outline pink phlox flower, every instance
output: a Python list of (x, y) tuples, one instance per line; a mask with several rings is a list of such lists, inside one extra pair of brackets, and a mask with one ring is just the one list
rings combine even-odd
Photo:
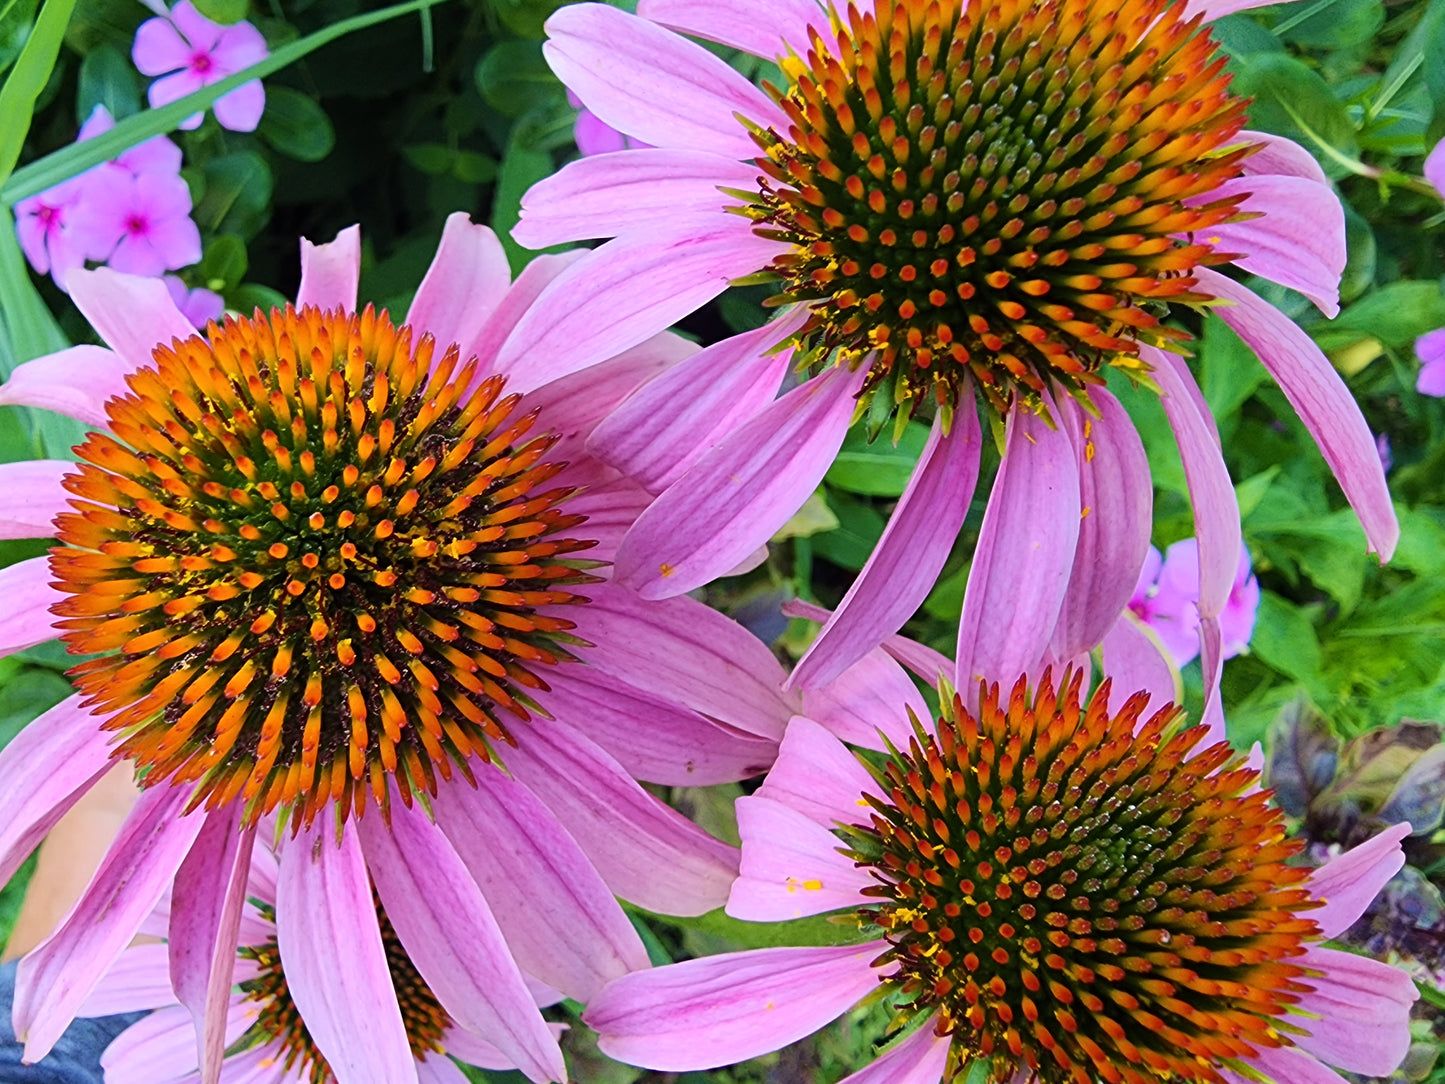
[[(189, 0), (182, 0), (171, 11), (169, 17), (149, 19), (138, 28), (132, 51), (133, 63), (146, 76), (163, 76), (152, 83), (147, 95), (151, 107), (161, 107), (259, 62), (270, 54), (263, 37), (253, 25), (244, 21), (228, 26), (217, 24), (200, 14)], [(244, 84), (216, 100), (212, 108), (218, 122), (227, 129), (246, 132), (256, 129), (265, 107), (264, 88), (259, 80)], [(203, 115), (198, 113), (182, 122), (181, 128), (193, 129), (200, 125)]]
[(1414, 348), (1421, 365), (1415, 385), (1417, 392), (1434, 397), (1445, 397), (1445, 328), (1439, 328), (1425, 334), (1416, 339)]
[[(182, 164), (182, 151), (174, 141), (163, 135), (154, 137), (126, 150), (122, 154), (85, 175), (92, 178), (108, 167), (117, 168), (133, 176), (149, 173), (179, 174)], [(80, 129), (77, 141), (84, 141), (109, 131), (115, 126), (115, 121), (104, 105), (97, 104)]]
[(192, 201), (188, 185), (179, 175), (164, 173), (123, 174), (118, 170), (103, 183), (91, 186), (75, 215), (76, 225), (87, 241), (86, 255), (121, 272), (151, 277), (198, 262), (202, 254), (200, 231), (190, 216)]
[(76, 208), (84, 196), (85, 186), (83, 178), (73, 178), (36, 195), (17, 202), (14, 208), (17, 239), (31, 266), (39, 274), (49, 273), (62, 290), (71, 271), (84, 265), (88, 245), (84, 234), (75, 227)]
[(1445, 200), (1445, 140), (1441, 140), (1432, 150), (1425, 160), (1423, 168), (1424, 177), (1437, 191)]
[(179, 276), (167, 275), (162, 277), (171, 296), (177, 307), (190, 323), (202, 330), (210, 320), (220, 320), (224, 312), (224, 300), (220, 295), (206, 288), (189, 289)]
[[(1153, 546), (1128, 608), (1156, 633), (1180, 668), (1186, 665), (1199, 654), (1199, 555), (1197, 539), (1189, 538), (1172, 544), (1162, 558)], [(1259, 582), (1253, 573), (1248, 549), (1242, 543), (1238, 566), (1228, 598), (1219, 616), (1224, 658), (1231, 658), (1246, 650), (1253, 631), (1260, 597)]]
[(602, 120), (584, 106), (574, 92), (568, 89), (567, 96), (569, 104), (578, 111), (574, 129), (574, 140), (583, 157), (629, 149), (647, 148), (651, 145), (624, 134)]

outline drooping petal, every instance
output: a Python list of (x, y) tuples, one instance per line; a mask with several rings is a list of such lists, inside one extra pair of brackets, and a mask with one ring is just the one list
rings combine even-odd
[(83, 1018), (104, 1016), (118, 1013), (144, 1011), (177, 1005), (177, 999), (170, 980), (168, 960), (169, 950), (165, 944), (138, 944), (125, 948), (75, 1014)]
[(142, 792), (82, 896), (56, 930), (21, 961), (17, 971), (13, 1014), (16, 1034), (24, 1039), (26, 1062), (38, 1060), (51, 1049), (108, 968), (134, 936), (143, 918), (155, 905), (205, 823), (204, 815), (180, 816), (190, 796), (186, 788), (162, 784)]
[(713, 53), (641, 18), (600, 3), (566, 6), (547, 20), (548, 40), (543, 50), (554, 72), (605, 124), (654, 146), (707, 150), (736, 159), (751, 158), (759, 152), (746, 129), (734, 116), (740, 114), (761, 127), (787, 131), (787, 116), (764, 93)]
[(589, 1007), (583, 1018), (600, 1036), (599, 1049), (621, 1062), (664, 1071), (700, 1070), (735, 1063), (776, 1050), (825, 1026), (877, 986), (878, 978), (869, 962), (887, 946), (881, 941), (841, 947), (773, 948), (701, 958), (628, 975), (609, 985)]
[(861, 890), (876, 883), (872, 876), (838, 851), (840, 842), (831, 830), (792, 808), (767, 798), (755, 795), (739, 798), (736, 803), (739, 831), (744, 840), (739, 875), (731, 888), (727, 906), (728, 915), (748, 921), (783, 921), (845, 908), (858, 908), (869, 902)]
[(584, 368), (631, 347), (674, 323), (725, 290), (732, 280), (763, 268), (784, 245), (758, 236), (739, 216), (722, 213), (678, 217), (647, 230), (635, 230), (586, 253), (568, 266), (549, 283), (511, 331), (495, 358), (496, 369), (514, 376), (510, 390), (527, 390)]
[(1344, 211), (1339, 199), (1328, 185), (1298, 177), (1257, 175), (1226, 180), (1209, 195), (1210, 200), (1248, 193), (1240, 205), (1241, 212), (1262, 215), (1245, 221), (1221, 223), (1209, 229), (1209, 239), (1216, 251), (1243, 254), (1232, 262), (1237, 266), (1295, 290), (1309, 298), (1329, 318), (1339, 314), (1338, 287), (1346, 259)]
[(1045, 652), (1058, 617), (1073, 560), (1080, 527), (1079, 471), (1069, 437), (1061, 429), (1051, 428), (1039, 417), (1017, 409), (1010, 414), (1003, 457), (985, 515), (966, 588), (959, 632), (955, 683), (968, 697), (980, 678), (1007, 686), (1036, 667)]
[(164, 283), (158, 278), (145, 278), (125, 274), (103, 267), (92, 270), (76, 270), (65, 280), (71, 297), (90, 325), (131, 370), (152, 364), (152, 350), (158, 345), (169, 346), (174, 338), (183, 341), (195, 336), (195, 329), (177, 307)]
[(855, 408), (855, 398), (867, 370), (853, 372), (838, 367), (793, 389), (721, 441), (646, 510), (621, 545), (615, 563), (615, 581), (651, 600), (684, 594), (728, 572), (776, 532), (817, 487), (842, 442)]
[[(276, 906), (276, 936), (289, 991), (318, 1051), (326, 1060), (340, 1084), (416, 1084), (416, 1070), (388, 967), (358, 832), (349, 824), (338, 842), (332, 818), (321, 817), (282, 843)], [(355, 1027), (358, 1019), (367, 1022), (364, 1028)]]
[(684, 597), (648, 603), (622, 589), (593, 590), (591, 605), (575, 608), (576, 633), (595, 646), (578, 650), (584, 662), (630, 684), (644, 688), (740, 730), (775, 740), (780, 739), (787, 719), (796, 712), (795, 700), (780, 692), (786, 673), (766, 645), (742, 626), (700, 602)]
[(203, 1084), (218, 1084), (226, 1042), (224, 1031), (252, 850), (256, 827), (241, 828), (239, 802), (231, 810), (221, 809), (208, 816), (195, 845), (178, 870), (173, 888), (168, 937), (171, 982), (176, 996), (189, 1011), (195, 1023), (197, 1058)]
[(465, 212), (455, 212), (447, 218), (436, 254), (408, 310), (405, 322), (413, 328), (414, 336), (428, 331), (436, 338), (438, 354), (453, 342), (465, 348), (471, 344), (508, 290), (511, 277), (506, 255), (499, 240), (489, 227), (473, 223)]
[(376, 891), (405, 951), (450, 1017), (467, 1030), (489, 1037), (533, 1082), (566, 1081), (561, 1052), (532, 1000), (504, 936), (470, 872), (443, 832), (430, 822), (420, 808), (407, 809), (394, 802), (389, 828), (379, 817), (363, 818), (357, 827)]
[(648, 965), (648, 956), (637, 933), (584, 853), (530, 789), (490, 767), (477, 770), (478, 787), (444, 786), (433, 801), (437, 822), (474, 878), (521, 968), (569, 997), (586, 1002), (608, 981)]
[(721, 43), (768, 60), (776, 59), (783, 54), (785, 45), (791, 45), (798, 55), (803, 55), (809, 42), (808, 28), (811, 23), (827, 33), (827, 20), (815, 0), (639, 0), (638, 14), (683, 32)]
[(296, 301), (296, 306), (315, 305), (325, 311), (339, 307), (350, 312), (356, 309), (360, 267), (360, 226), (351, 226), (340, 231), (333, 241), (317, 245), (305, 238), (301, 238), (301, 279)]
[[(831, 828), (836, 822), (851, 823), (860, 816), (866, 816), (866, 805), (859, 800), (864, 793), (880, 793), (880, 789), (858, 759), (827, 729), (807, 717), (799, 716), (791, 720), (777, 759), (755, 796), (770, 799), (802, 814), (824, 828)], [(749, 833), (742, 833), (744, 845), (748, 843)]]
[(940, 1084), (951, 1045), (951, 1036), (938, 1036), (933, 1028), (925, 1023), (903, 1042), (892, 1048), (863, 1069), (845, 1078), (838, 1084)]
[[(863, 747), (882, 750), (884, 736), (898, 745), (906, 744), (911, 734), (909, 711), (921, 719), (930, 716), (927, 704), (900, 664), (882, 648), (875, 648), (863, 656), (829, 684), (802, 692), (803, 712), (841, 740)], [(930, 680), (937, 681), (940, 672), (946, 675), (950, 670), (936, 671)]]
[(979, 474), (982, 436), (971, 390), (966, 389), (947, 437), (937, 420), (919, 463), (866, 564), (789, 678), (794, 685), (810, 688), (831, 681), (887, 636), (896, 633), (924, 600), (942, 570), (969, 509)]
[(1137, 691), (1150, 692), (1149, 711), (1156, 710), (1168, 702), (1181, 703), (1183, 693), (1180, 675), (1170, 662), (1164, 649), (1148, 628), (1130, 612), (1125, 611), (1102, 640), (1103, 669), (1113, 680), (1115, 689), (1127, 695)]
[(648, 148), (593, 155), (568, 164), (563, 169), (532, 186), (523, 197), (520, 223), (513, 229), (514, 240), (532, 249), (585, 239), (613, 237), (634, 228), (652, 228), (656, 222), (672, 217), (719, 210), (737, 201), (721, 193), (718, 187), (745, 188), (756, 183), (757, 165), (706, 151), (659, 148)]
[(14, 369), (9, 378), (0, 388), (0, 405), (30, 406), (55, 411), (100, 429), (109, 425), (104, 404), (111, 398), (126, 391), (125, 376), (135, 368), (113, 351), (90, 345), (79, 345), (21, 364)]
[[(936, 683), (940, 674), (947, 675), (953, 671), (953, 663), (942, 653), (908, 638), (896, 635), (885, 638), (881, 646), (891, 656), (912, 672), (931, 684)], [(798, 599), (790, 599), (781, 606), (784, 615), (822, 623), (828, 619), (830, 611), (823, 607)]]
[(62, 476), (74, 470), (75, 464), (62, 460), (29, 460), (20, 462), (0, 464), (0, 539), (45, 538), (54, 535), (53, 519), (56, 514), (68, 510), (69, 495), (60, 484)]
[(765, 772), (777, 753), (776, 742), (715, 723), (667, 698), (611, 676), (592, 666), (559, 668), (547, 677), (551, 690), (537, 698), (554, 717), (583, 732), (616, 759), (636, 779), (671, 786), (700, 786), (745, 779)]
[(598, 425), (588, 443), (588, 449), (653, 492), (661, 492), (688, 471), (716, 443), (772, 403), (793, 356), (788, 349), (769, 353), (801, 327), (808, 314), (807, 308), (798, 305), (761, 328), (733, 336), (703, 350), (639, 389)]
[(516, 728), (517, 747), (507, 753), (507, 768), (540, 799), (583, 850), (614, 893), (649, 910), (667, 914), (698, 915), (722, 905), (737, 868), (737, 851), (712, 837), (639, 786), (609, 755), (582, 735), (561, 723), (546, 723), (538, 726)]
[(97, 718), (81, 705), (82, 696), (75, 695), (48, 710), (22, 729), (0, 752), (0, 777), (6, 781), (0, 792), (0, 883), (7, 882), (45, 835), (111, 766), (110, 735), (100, 730)]
[(1293, 322), (1248, 289), (1205, 267), (1197, 270), (1201, 288), (1212, 295), (1234, 303), (1215, 310), (1258, 355), (1317, 442), (1324, 457), (1363, 525), (1370, 547), (1384, 562), (1393, 554), (1400, 533), (1373, 436), (1346, 384), (1318, 346)]
[(1384, 830), (1365, 842), (1339, 855), (1317, 869), (1306, 883), (1310, 893), (1324, 905), (1308, 913), (1315, 920), (1325, 938), (1337, 937), (1356, 921), (1383, 887), (1404, 865), (1404, 855), (1399, 843), (1410, 833), (1410, 824), (1402, 823)]
[(1419, 996), (1413, 980), (1404, 970), (1367, 957), (1311, 945), (1296, 962), (1320, 975), (1307, 980), (1314, 990), (1300, 995), (1296, 1007), (1319, 1018), (1302, 1023), (1308, 1034), (1295, 1037), (1295, 1042), (1304, 1050), (1332, 1066), (1371, 1077), (1386, 1077), (1398, 1068), (1410, 1046), (1410, 1007)]
[(1198, 748), (1202, 749), (1215, 742), (1227, 740), (1227, 727), (1224, 716), (1220, 686), (1223, 662), (1222, 638), (1217, 617), (1201, 616), (1199, 626), (1200, 656), (1204, 690), (1204, 703), (1201, 714), (1201, 722), (1207, 733)]
[(1114, 625), (1130, 599), (1149, 548), (1152, 519), (1152, 480), (1143, 445), (1129, 416), (1116, 399), (1102, 388), (1093, 388), (1089, 397), (1099, 417), (1093, 417), (1072, 399), (1060, 403), (1060, 417), (1072, 440), (1078, 465), (1082, 517), (1073, 564), (1051, 645), (1056, 658), (1069, 659), (1094, 648)]

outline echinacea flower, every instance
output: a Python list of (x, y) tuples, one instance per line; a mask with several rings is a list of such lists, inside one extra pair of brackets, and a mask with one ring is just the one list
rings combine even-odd
[[(1172, 544), (1163, 556), (1151, 546), (1129, 607), (1138, 618), (1155, 632), (1169, 651), (1176, 666), (1183, 668), (1199, 654), (1199, 611), (1198, 606), (1199, 552), (1197, 539), (1189, 538)], [(1239, 559), (1229, 597), (1219, 616), (1223, 659), (1232, 658), (1246, 650), (1253, 632), (1260, 596), (1259, 582), (1253, 573), (1248, 549), (1242, 543)]]
[[(535, 329), (547, 350), (575, 365), (652, 333), (741, 279), (777, 282), (784, 311), (770, 328), (678, 369), (613, 423), (630, 426), (646, 410), (655, 440), (646, 451), (599, 433), (597, 452), (632, 472), (636, 455), (676, 461), (704, 417), (714, 448), (671, 482), (620, 548), (616, 576), (650, 599), (686, 591), (720, 573), (774, 532), (814, 489), (854, 419), (880, 430), (917, 412), (934, 415), (934, 434), (874, 556), (794, 677), (802, 685), (831, 678), (915, 611), (944, 563), (974, 494), (981, 440), (975, 398), (1006, 433), (1003, 470), (989, 502), (1014, 555), (991, 571), (1034, 586), (1016, 620), (1050, 627), (1064, 584), (1086, 550), (1107, 550), (1112, 579), (1098, 588), (1124, 606), (1147, 544), (1134, 492), (1149, 487), (1137, 435), (1100, 383), (1109, 367), (1157, 385), (1184, 456), (1201, 545), (1201, 606), (1207, 688), (1218, 680), (1217, 617), (1228, 593), (1239, 545), (1238, 516), (1212, 420), (1181, 352), (1186, 334), (1164, 321), (1172, 305), (1209, 306), (1254, 348), (1313, 434), (1382, 559), (1393, 551), (1398, 529), (1370, 432), (1342, 380), (1311, 339), (1258, 295), (1215, 270), (1226, 262), (1299, 290), (1332, 316), (1345, 255), (1342, 210), (1318, 164), (1295, 143), (1243, 130), (1245, 112), (1201, 19), (1248, 4), (1083, 0), (1002, 3), (865, 0), (837, 6), (798, 0), (699, 5), (680, 0), (641, 0), (636, 16), (601, 3), (567, 5), (548, 20), (547, 58), (562, 79), (603, 122), (658, 149), (584, 157), (531, 189), (515, 237), (533, 247), (586, 237), (612, 237), (554, 283), (587, 282), (591, 297), (561, 323)], [(785, 85), (763, 91), (678, 30), (780, 61)], [(767, 354), (784, 340), (816, 375), (774, 402), (786, 356)], [(1039, 660), (983, 657), (976, 674), (1031, 672)], [(961, 663), (977, 633), (966, 608), (958, 647)], [(1128, 512), (1079, 518), (1104, 500)], [(1093, 634), (1053, 645), (1064, 660)], [(1107, 448), (1114, 465), (1100, 471), (1091, 456)]]
[(110, 349), (81, 345), (18, 367), (0, 391), (0, 402), (61, 410), (97, 428), (70, 461), (0, 466), (0, 531), (11, 537), (59, 537), (56, 551), (1, 570), (0, 652), (60, 637), (86, 658), (71, 671), (80, 692), (33, 722), (0, 753), (0, 880), (119, 756), (135, 764), (145, 790), (85, 894), (55, 933), (20, 963), (14, 1017), (31, 1061), (45, 1053), (165, 890), (174, 893), (169, 935), (177, 995), (198, 1020), (205, 1066), (219, 1061), (227, 975), (215, 946), (235, 944), (236, 904), (262, 818), (285, 817), (275, 918), (288, 978), (317, 1046), (342, 1083), (413, 1080), (414, 1060), (386, 1001), (372, 885), (404, 948), (454, 1021), (493, 1040), (534, 1081), (561, 1079), (561, 1056), (524, 987), (522, 972), (583, 1001), (606, 980), (647, 963), (641, 944), (612, 893), (653, 911), (697, 915), (723, 903), (737, 855), (644, 790), (637, 779), (669, 785), (739, 779), (764, 770), (799, 699), (779, 692), (785, 673), (767, 648), (735, 623), (691, 598), (646, 603), (608, 581), (606, 562), (650, 495), (584, 450), (591, 428), (631, 390), (693, 349), (669, 334), (563, 380), (551, 380), (547, 357), (515, 338), (518, 321), (572, 256), (538, 257), (514, 283), (492, 231), (454, 214), (402, 328), (356, 300), (361, 238), (354, 227), (324, 247), (304, 243), (299, 307), (228, 319), (197, 336), (161, 282), (102, 270), (74, 273), (73, 299)]
[[(794, 719), (763, 787), (737, 802), (744, 863), (727, 908), (734, 917), (763, 921), (836, 912), (842, 944), (729, 953), (635, 973), (610, 983), (584, 1014), (608, 1055), (630, 1063), (668, 1071), (701, 1069), (753, 1057), (805, 1037), (865, 999), (881, 999), (893, 1016), (881, 1056), (841, 1084), (936, 1084), (940, 1081), (1150, 1084), (1161, 1079), (1202, 1084), (1317, 1084), (1342, 1080), (1329, 1066), (1378, 1077), (1394, 1071), (1410, 1044), (1409, 1010), (1417, 991), (1407, 975), (1378, 961), (1321, 946), (1347, 928), (1403, 862), (1401, 823), (1315, 870), (1289, 862), (1301, 850), (1251, 768), (1223, 742), (1203, 746), (1204, 727), (1181, 727), (1179, 710), (1168, 704), (1149, 715), (1147, 694), (1134, 694), (1112, 710), (1109, 682), (1085, 698), (1082, 673), (1066, 671), (1057, 689), (1046, 674), (1030, 696), (1021, 679), (1005, 702), (991, 685), (974, 715), (945, 685), (936, 726), (880, 714), (875, 752), (862, 759), (825, 727), (804, 717)], [(849, 920), (858, 926), (856, 940), (842, 936)]]
[[(329, 1084), (337, 1079), (311, 1035), (287, 974), (275, 922), (279, 870), (270, 848), (259, 844), (254, 851), (235, 937), (232, 985), (227, 994), (224, 1036), (226, 1055), (219, 1065), (218, 1084)], [(82, 1006), (82, 1017), (144, 1010), (149, 1013), (115, 1038), (100, 1059), (108, 1082), (199, 1080), (197, 1048), (191, 1014), (173, 992), (167, 946), (141, 943), (125, 950)], [(414, 1060), (419, 1084), (464, 1084), (467, 1078), (448, 1057), (488, 1069), (505, 1070), (517, 1067), (486, 1038), (469, 1032), (452, 1019), (412, 962), (379, 902), (376, 918), (386, 961), (388, 978)], [(141, 929), (161, 939), (167, 935), (171, 900), (166, 897)], [(530, 987), (540, 1006), (552, 1003), (558, 996), (531, 982)]]
[[(241, 21), (225, 27), (201, 15), (189, 0), (180, 0), (166, 17), (151, 18), (138, 27), (132, 50), (132, 59), (141, 74), (158, 78), (149, 87), (148, 100), (151, 107), (161, 107), (258, 63), (270, 54), (262, 35), (250, 22)], [(231, 130), (249, 133), (257, 127), (265, 107), (264, 89), (260, 79), (246, 83), (217, 99), (211, 107), (220, 126)], [(182, 129), (194, 129), (200, 125), (203, 114), (197, 114), (180, 123)]]

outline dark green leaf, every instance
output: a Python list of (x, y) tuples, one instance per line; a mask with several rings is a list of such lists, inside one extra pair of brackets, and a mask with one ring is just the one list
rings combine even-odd
[(248, 0), (195, 0), (195, 6), (200, 13), (215, 22), (224, 25), (230, 25), (238, 22), (245, 18), (249, 5)]
[(564, 97), (564, 89), (543, 58), (540, 41), (503, 41), (496, 44), (481, 57), (475, 69), (475, 82), (483, 98), (491, 107), (508, 116), (519, 117), (535, 108), (548, 98), (560, 99)]
[(218, 234), (210, 239), (205, 248), (199, 270), (203, 286), (219, 293), (226, 293), (239, 285), (248, 270), (249, 262), (245, 242), (236, 234)]
[(920, 422), (909, 422), (895, 446), (885, 435), (869, 444), (861, 427), (855, 426), (849, 432), (837, 457), (825, 476), (825, 481), (832, 487), (867, 496), (898, 497), (904, 492), (928, 438), (928, 428)]
[(520, 246), (511, 237), (511, 230), (519, 220), (521, 196), (534, 184), (550, 174), (552, 170), (552, 160), (550, 154), (534, 149), (520, 140), (515, 132), (501, 163), (494, 200), (491, 226), (501, 240), (514, 276), (518, 274), (535, 253)]
[(316, 162), (325, 159), (335, 146), (335, 131), (327, 114), (313, 98), (289, 87), (275, 86), (267, 88), (266, 107), (257, 132), (278, 151), (299, 161)]
[(0, 0), (0, 73), (4, 72), (18, 57), (30, 35), (37, 4), (36, 0)]
[(1358, 153), (1355, 128), (1343, 104), (1320, 75), (1295, 58), (1282, 53), (1258, 53), (1237, 60), (1238, 74), (1231, 88), (1234, 92), (1255, 99), (1250, 107), (1251, 126), (1299, 140), (1321, 160), (1328, 171), (1340, 172), (1339, 158), (1354, 159)]
[(205, 189), (203, 197), (195, 207), (194, 216), (205, 231), (236, 234), (244, 238), (254, 237), (268, 220), (272, 188), (272, 175), (265, 159), (255, 152), (244, 151), (218, 157), (207, 161), (204, 166)]
[(104, 43), (86, 54), (80, 65), (77, 89), (77, 116), (83, 121), (88, 119), (97, 105), (104, 106), (113, 119), (120, 120), (135, 113), (141, 109), (141, 88), (138, 74), (129, 57), (113, 46)]
[(843, 568), (855, 571), (861, 570), (881, 535), (885, 525), (884, 517), (868, 503), (841, 491), (828, 492), (827, 503), (841, 524), (837, 529), (813, 535), (809, 539), (817, 556), (821, 557)]
[(1292, 15), (1276, 26), (1276, 33), (1285, 40), (1303, 46), (1322, 49), (1341, 49), (1370, 40), (1385, 21), (1385, 11), (1381, 0), (1327, 0), (1329, 2), (1295, 6), (1308, 10)]

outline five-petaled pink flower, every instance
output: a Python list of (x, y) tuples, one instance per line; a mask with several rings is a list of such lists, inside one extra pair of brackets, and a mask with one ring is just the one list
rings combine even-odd
[(144, 173), (134, 176), (114, 166), (103, 184), (92, 184), (74, 213), (75, 227), (86, 240), (86, 255), (121, 272), (150, 277), (197, 263), (203, 254), (199, 229), (190, 215), (192, 204), (189, 186), (178, 174)]
[[(1172, 544), (1164, 555), (1151, 546), (1129, 606), (1134, 615), (1157, 634), (1178, 667), (1184, 667), (1200, 653), (1200, 622), (1198, 606), (1199, 556), (1197, 539), (1189, 538)], [(1228, 600), (1219, 616), (1223, 658), (1231, 658), (1246, 650), (1253, 632), (1260, 599), (1260, 585), (1253, 573), (1248, 549), (1242, 543), (1239, 558)]]
[[(247, 21), (223, 27), (200, 14), (189, 0), (180, 0), (167, 17), (150, 18), (138, 28), (131, 55), (136, 67), (147, 76), (162, 76), (149, 87), (148, 98), (151, 107), (161, 107), (259, 62), (270, 54), (261, 33)], [(256, 129), (265, 107), (265, 94), (260, 80), (246, 83), (216, 100), (212, 108), (218, 122), (227, 129), (246, 132)], [(202, 113), (183, 120), (180, 128), (193, 129), (201, 123)]]
[(1414, 345), (1415, 353), (1421, 364), (1417, 376), (1415, 388), (1419, 393), (1435, 397), (1445, 397), (1445, 328), (1439, 328), (1417, 338)]
[[(1060, 5), (937, 5), (861, 0), (834, 8), (807, 0), (696, 5), (684, 0), (641, 0), (636, 15), (596, 2), (564, 6), (548, 20), (547, 60), (588, 109), (621, 132), (655, 147), (583, 157), (529, 190), (515, 237), (529, 247), (606, 237), (550, 288), (583, 297), (560, 323), (534, 329), (540, 346), (564, 369), (649, 335), (750, 276), (780, 283), (779, 314), (766, 328), (712, 348), (641, 392), (593, 437), (596, 451), (661, 493), (619, 548), (616, 577), (651, 599), (685, 592), (727, 571), (774, 533), (818, 485), (855, 417), (884, 432), (914, 411), (935, 418), (931, 440), (871, 559), (792, 679), (803, 687), (832, 678), (915, 612), (940, 572), (972, 503), (984, 440), (979, 400), (1005, 439), (970, 577), (1015, 583), (1018, 596), (999, 614), (964, 603), (957, 660), (975, 676), (1036, 671), (1038, 632), (1054, 627), (1070, 577), (1090, 579), (1095, 597), (1125, 608), (1148, 546), (1150, 477), (1138, 433), (1100, 379), (1112, 365), (1153, 379), (1183, 454), (1200, 544), (1206, 694), (1212, 710), (1222, 658), (1218, 622), (1235, 575), (1240, 519), (1212, 418), (1166, 319), (1170, 305), (1207, 305), (1250, 344), (1310, 429), (1382, 559), (1393, 551), (1399, 531), (1371, 434), (1345, 383), (1313, 341), (1264, 299), (1217, 268), (1227, 262), (1300, 291), (1332, 316), (1345, 257), (1343, 210), (1319, 164), (1296, 143), (1244, 129), (1244, 102), (1229, 93), (1222, 57), (1198, 22), (1251, 4), (1228, 0), (1175, 4), (1151, 0), (1126, 19), (1104, 0), (1064, 0)], [(783, 87), (768, 94), (683, 33), (782, 61)], [(1069, 660), (1110, 626), (1066, 622), (1049, 650)], [(784, 372), (803, 361), (814, 375), (777, 398)]]
[(18, 241), (30, 264), (38, 274), (50, 273), (57, 286), (64, 290), (68, 276), (75, 269), (84, 266), (88, 245), (87, 238), (77, 228), (75, 223), (77, 208), (86, 193), (85, 177), (78, 177), (62, 183), (36, 195), (17, 202), (14, 209)]

